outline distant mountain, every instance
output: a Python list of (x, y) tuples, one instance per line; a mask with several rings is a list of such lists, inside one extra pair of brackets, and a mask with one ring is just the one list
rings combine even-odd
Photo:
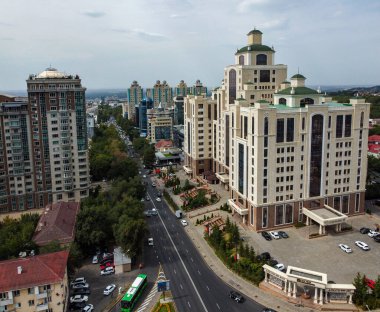
[(87, 89), (86, 92), (86, 99), (92, 99), (109, 97), (122, 98), (126, 98), (127, 96), (127, 89)]
[(380, 85), (376, 86), (368, 87), (357, 87), (351, 88), (347, 90), (343, 90), (345, 91), (352, 92), (369, 93), (379, 93), (380, 91)]

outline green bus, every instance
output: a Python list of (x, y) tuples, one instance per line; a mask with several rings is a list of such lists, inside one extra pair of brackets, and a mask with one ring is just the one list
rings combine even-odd
[(139, 274), (123, 297), (121, 301), (121, 311), (124, 312), (131, 312), (133, 309), (137, 301), (138, 300), (147, 284), (147, 275), (145, 274)]

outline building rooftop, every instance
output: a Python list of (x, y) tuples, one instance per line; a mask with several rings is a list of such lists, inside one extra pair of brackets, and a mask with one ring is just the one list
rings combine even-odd
[(52, 241), (56, 240), (60, 242), (58, 243), (64, 244), (72, 242), (74, 240), (74, 236), (75, 226), (77, 214), (79, 210), (80, 204), (76, 202), (59, 202), (52, 205), (48, 205), (45, 209), (44, 213), (41, 216), (34, 235), (33, 240), (37, 245), (42, 246), (47, 244)]
[[(277, 92), (276, 94), (289, 95), (308, 95), (317, 94), (319, 93), (315, 90), (307, 87), (291, 87), (284, 89)], [(292, 93), (293, 91), (291, 90), (294, 90), (294, 93)]]
[(368, 142), (375, 141), (376, 141), (380, 142), (380, 135), (372, 135), (368, 137)]
[[(58, 283), (62, 281), (65, 275), (68, 256), (69, 252), (67, 250), (58, 252), (41, 255), (25, 258), (13, 259), (0, 262), (0, 292), (23, 289), (41, 285), (45, 285), (49, 284)], [(19, 275), (19, 266), (21, 271)]]
[(249, 45), (237, 50), (236, 54), (239, 53), (250, 51), (269, 51), (276, 52), (270, 47), (265, 45), (257, 44), (251, 44), (253, 45)]
[(291, 79), (306, 79), (306, 77), (305, 77), (301, 74), (296, 74), (292, 76)]
[(255, 29), (251, 31), (246, 35), (257, 34), (264, 34), (262, 32), (256, 29)]

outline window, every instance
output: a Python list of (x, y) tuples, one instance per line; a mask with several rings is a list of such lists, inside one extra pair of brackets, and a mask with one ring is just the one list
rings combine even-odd
[(29, 300), (28, 302), (29, 306), (34, 306), (34, 300)]
[(285, 207), (285, 223), (287, 223), (288, 224), (293, 222), (293, 204), (286, 204)]
[(268, 70), (260, 70), (260, 81), (261, 83), (270, 82), (270, 71)]
[(263, 207), (262, 210), (262, 227), (265, 228), (268, 226), (268, 207)]
[(359, 212), (360, 208), (360, 193), (356, 193), (355, 196), (355, 212)]
[(236, 99), (236, 71), (233, 69), (232, 68), (229, 72), (229, 104), (233, 104), (235, 99)]
[(342, 213), (347, 214), (349, 213), (349, 197), (348, 195), (344, 195), (342, 198)]
[(305, 98), (301, 100), (300, 103), (300, 107), (305, 107), (305, 105), (310, 105), (314, 104), (314, 100), (310, 98)]
[(302, 130), (305, 130), (305, 117), (303, 117), (302, 120)]
[(360, 119), (360, 128), (363, 128), (364, 122), (364, 112), (361, 112)]
[(289, 142), (293, 142), (294, 140), (294, 118), (287, 118), (287, 133), (286, 137), (287, 137), (286, 141)]
[(264, 120), (264, 135), (268, 135), (269, 130), (269, 126), (268, 117), (265, 117)]
[[(267, 55), (263, 54), (260, 54), (256, 56), (256, 65), (267, 65)], [(268, 72), (269, 74), (269, 71)]]
[(281, 119), (277, 119), (277, 130), (276, 141), (277, 143), (281, 143), (284, 142), (284, 120), (282, 117)]
[(335, 198), (334, 196), (334, 206), (333, 204), (335, 210), (341, 211), (341, 198), (340, 196), (336, 196)]
[(322, 143), (323, 135), (323, 115), (315, 115), (312, 117), (311, 138), (310, 136), (311, 142), (310, 168), (309, 187), (309, 196), (312, 197), (316, 196), (320, 196), (321, 190), (321, 178), (322, 170), (321, 172), (322, 162), (322, 151), (323, 141)]
[(343, 115), (338, 115), (336, 118), (336, 138), (342, 138), (343, 132)]
[(345, 118), (345, 126), (344, 135), (345, 137), (349, 137), (351, 136), (352, 120), (352, 115), (346, 115)]
[(284, 105), (286, 105), (287, 102), (285, 98), (280, 98), (279, 100), (279, 104)]
[(282, 205), (276, 205), (275, 208), (275, 225), (280, 225), (284, 223), (284, 216), (283, 214), (284, 210), (284, 206)]
[(244, 65), (244, 57), (245, 56), (241, 55), (239, 57), (239, 65)]

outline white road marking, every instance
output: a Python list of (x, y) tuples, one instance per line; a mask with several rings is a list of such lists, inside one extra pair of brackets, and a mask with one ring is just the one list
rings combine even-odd
[(219, 307), (218, 303), (216, 303), (218, 309), (220, 310), (220, 305)]
[(192, 262), (194, 262), (193, 258), (192, 257), (190, 258)]
[(191, 307), (190, 302), (188, 300), (188, 305), (190, 309)]
[(210, 288), (206, 285), (207, 290), (210, 291)]
[(174, 268), (174, 272), (176, 275), (176, 270)]
[(200, 271), (198, 269), (198, 274), (201, 275)]
[(180, 287), (183, 291), (183, 287), (182, 284), (180, 284)]

